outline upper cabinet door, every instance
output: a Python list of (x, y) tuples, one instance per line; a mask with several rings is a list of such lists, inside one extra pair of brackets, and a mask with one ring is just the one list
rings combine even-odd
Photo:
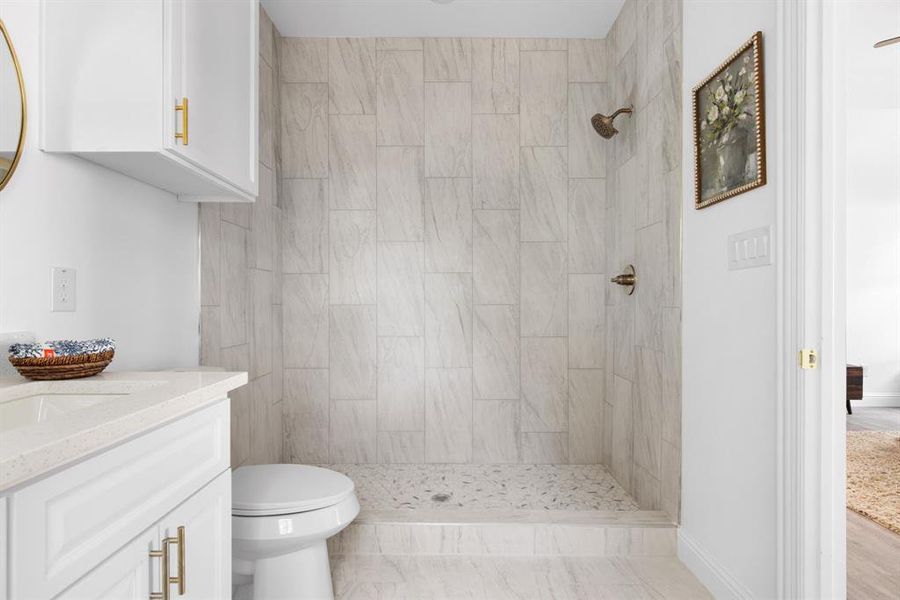
[(166, 62), (168, 66), (164, 97), (171, 118), (166, 120), (165, 145), (167, 149), (253, 195), (257, 194), (258, 114), (258, 6), (254, 0), (166, 0)]

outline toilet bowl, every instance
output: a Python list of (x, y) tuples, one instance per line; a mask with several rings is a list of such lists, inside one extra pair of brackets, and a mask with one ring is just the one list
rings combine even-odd
[(287, 464), (242, 466), (232, 473), (232, 572), (235, 600), (331, 600), (333, 593), (326, 540), (346, 527), (358, 514), (360, 509), (351, 479), (339, 473), (318, 467)]

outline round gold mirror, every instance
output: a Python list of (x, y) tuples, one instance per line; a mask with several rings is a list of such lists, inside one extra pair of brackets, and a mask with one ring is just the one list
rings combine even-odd
[(4, 188), (15, 170), (22, 153), (26, 127), (26, 102), (24, 84), (20, 65), (11, 39), (4, 23), (0, 19), (0, 29), (3, 39), (0, 45), (0, 191)]

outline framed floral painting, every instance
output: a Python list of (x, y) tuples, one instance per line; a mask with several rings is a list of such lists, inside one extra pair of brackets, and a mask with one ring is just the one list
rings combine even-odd
[(762, 32), (757, 32), (708, 77), (693, 89), (693, 124), (695, 155), (695, 208), (700, 209), (763, 185), (766, 181), (764, 87), (762, 47)]

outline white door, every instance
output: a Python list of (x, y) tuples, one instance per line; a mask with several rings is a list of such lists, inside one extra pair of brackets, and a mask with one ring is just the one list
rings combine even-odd
[[(218, 600), (231, 597), (231, 473), (227, 470), (175, 509), (159, 522), (161, 537), (179, 538), (179, 528), (183, 526), (183, 549), (177, 542), (170, 545), (170, 577), (184, 577), (184, 594), (180, 594), (179, 584), (173, 582), (169, 590), (171, 598), (181, 600)], [(184, 552), (183, 569), (180, 565), (179, 552)]]
[[(256, 0), (166, 0), (166, 15), (168, 79), (164, 99), (171, 118), (167, 119), (166, 148), (209, 172), (254, 195), (257, 191), (257, 168), (258, 8)], [(175, 107), (182, 104), (184, 97), (188, 100), (187, 116)], [(187, 126), (187, 139), (175, 137), (183, 134)]]
[(151, 558), (150, 551), (159, 549), (160, 539), (158, 528), (154, 525), (100, 564), (56, 598), (68, 600), (147, 600), (152, 592), (158, 592), (160, 588), (160, 559), (156, 557)]

